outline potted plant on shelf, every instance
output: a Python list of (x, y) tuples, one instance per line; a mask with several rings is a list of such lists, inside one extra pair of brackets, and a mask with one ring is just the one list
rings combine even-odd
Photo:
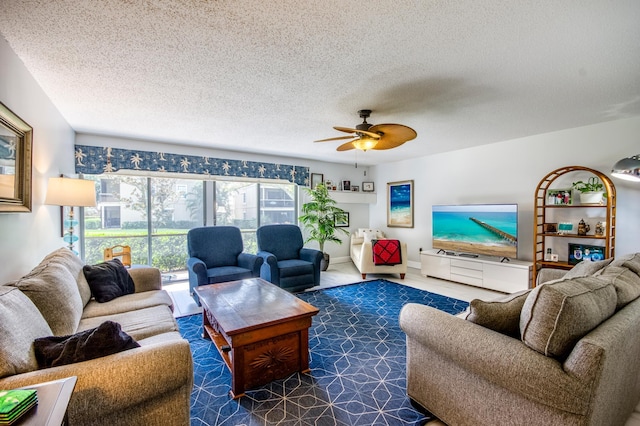
[(582, 180), (572, 183), (572, 187), (580, 192), (580, 202), (584, 205), (600, 205), (603, 203), (604, 189), (604, 184), (596, 177), (594, 176), (589, 178), (586, 182)]
[(335, 205), (336, 201), (331, 198), (325, 184), (319, 184), (314, 188), (302, 188), (310, 196), (310, 201), (302, 205), (302, 215), (298, 218), (309, 232), (309, 236), (305, 242), (312, 241), (317, 241), (320, 249), (323, 253), (324, 258), (321, 264), (321, 270), (325, 272), (328, 267), (330, 258), (329, 254), (324, 252), (324, 246), (325, 242), (334, 242), (341, 245), (342, 241), (335, 235), (339, 231), (348, 235), (348, 231), (342, 228), (338, 228), (335, 221), (336, 217), (346, 212)]

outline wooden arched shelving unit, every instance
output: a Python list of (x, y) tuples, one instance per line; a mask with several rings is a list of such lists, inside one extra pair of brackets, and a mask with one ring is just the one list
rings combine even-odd
[[(574, 265), (568, 263), (567, 259), (560, 259), (556, 262), (545, 260), (545, 254), (547, 247), (552, 247), (555, 242), (559, 240), (567, 242), (579, 242), (584, 239), (597, 240), (604, 248), (605, 258), (614, 257), (615, 244), (616, 202), (616, 190), (611, 180), (604, 174), (596, 170), (579, 166), (568, 166), (553, 171), (546, 175), (539, 183), (535, 191), (534, 208), (534, 259), (532, 283), (535, 287), (537, 280), (537, 276), (541, 268), (550, 268), (570, 270)], [(547, 190), (557, 188), (553, 185), (557, 179), (566, 174), (575, 172), (590, 173), (598, 177), (605, 187), (605, 203), (601, 205), (580, 205), (578, 198), (570, 205), (552, 205), (547, 203)], [(601, 209), (605, 220), (605, 230), (604, 235), (600, 236), (593, 235), (593, 223), (591, 233), (585, 236), (579, 235), (574, 231), (568, 234), (562, 234), (545, 232), (544, 223), (555, 222), (551, 219), (556, 212), (569, 213), (576, 223), (591, 209)]]

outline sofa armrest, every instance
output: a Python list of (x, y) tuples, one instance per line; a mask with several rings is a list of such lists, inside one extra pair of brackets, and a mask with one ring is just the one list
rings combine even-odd
[(95, 419), (117, 410), (122, 411), (149, 400), (160, 397), (166, 393), (184, 386), (193, 387), (193, 363), (188, 342), (183, 339), (175, 339), (137, 348), (104, 357), (78, 363), (60, 366), (7, 377), (0, 380), (0, 389), (11, 389), (73, 376), (77, 376), (77, 382), (68, 409), (70, 419)]
[(540, 285), (547, 282), (558, 279), (562, 278), (569, 271), (552, 268), (541, 268), (537, 275), (537, 280), (536, 285)]
[(138, 293), (146, 291), (157, 290), (162, 289), (162, 280), (160, 270), (154, 267), (136, 267), (134, 268), (129, 268), (128, 271), (134, 282), (135, 288), (135, 292)]
[[(545, 356), (531, 349), (518, 340), (433, 308), (423, 305), (409, 303), (402, 308), (400, 315), (400, 326), (407, 335), (408, 352), (412, 346), (424, 347), (457, 365), (461, 369), (510, 391), (517, 393), (542, 404), (562, 410), (582, 415), (586, 414), (595, 381), (592, 376), (598, 373), (594, 372), (587, 377), (580, 377), (566, 372), (561, 362), (553, 358)], [(421, 365), (420, 369), (427, 374), (438, 374), (426, 365)]]

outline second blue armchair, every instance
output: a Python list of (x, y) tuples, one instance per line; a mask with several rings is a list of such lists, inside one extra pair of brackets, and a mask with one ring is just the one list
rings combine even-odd
[(260, 269), (263, 261), (261, 257), (243, 252), (243, 242), (240, 229), (234, 226), (209, 226), (190, 229), (187, 235), (188, 254), (189, 258), (187, 262), (190, 291), (196, 302), (200, 304), (197, 296), (193, 290), (197, 286), (256, 277), (260, 277)]
[(258, 255), (264, 259), (260, 274), (261, 278), (292, 292), (303, 290), (320, 284), (320, 263), (323, 256), (322, 251), (303, 247), (304, 242), (300, 228), (295, 225), (278, 224), (261, 226), (257, 231)]

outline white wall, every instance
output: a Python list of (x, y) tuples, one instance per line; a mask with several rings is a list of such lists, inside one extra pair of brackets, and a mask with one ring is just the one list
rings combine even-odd
[[(628, 119), (615, 121), (518, 139), (484, 146), (372, 167), (371, 174), (378, 188), (385, 188), (388, 182), (414, 179), (415, 188), (415, 228), (386, 228), (386, 195), (381, 189), (377, 204), (372, 206), (370, 212), (371, 226), (385, 230), (389, 235), (407, 241), (411, 266), (417, 266), (419, 261), (419, 248), (431, 248), (431, 206), (437, 204), (476, 203), (517, 203), (519, 207), (519, 258), (529, 260), (533, 259), (533, 209), (535, 188), (546, 174), (560, 167), (578, 165), (601, 171), (609, 176), (613, 164), (621, 158), (640, 153), (640, 116)], [(612, 178), (617, 191), (616, 255), (640, 251), (640, 185)], [(427, 139), (419, 143), (430, 143)]]
[(60, 233), (60, 207), (43, 205), (48, 177), (73, 173), (73, 150), (74, 132), (25, 68), (4, 39), (0, 37), (0, 101), (33, 128), (32, 213), (0, 213), (0, 258), (2, 262), (0, 269), (0, 283), (18, 278), (35, 266), (45, 255), (57, 248), (64, 246)]

